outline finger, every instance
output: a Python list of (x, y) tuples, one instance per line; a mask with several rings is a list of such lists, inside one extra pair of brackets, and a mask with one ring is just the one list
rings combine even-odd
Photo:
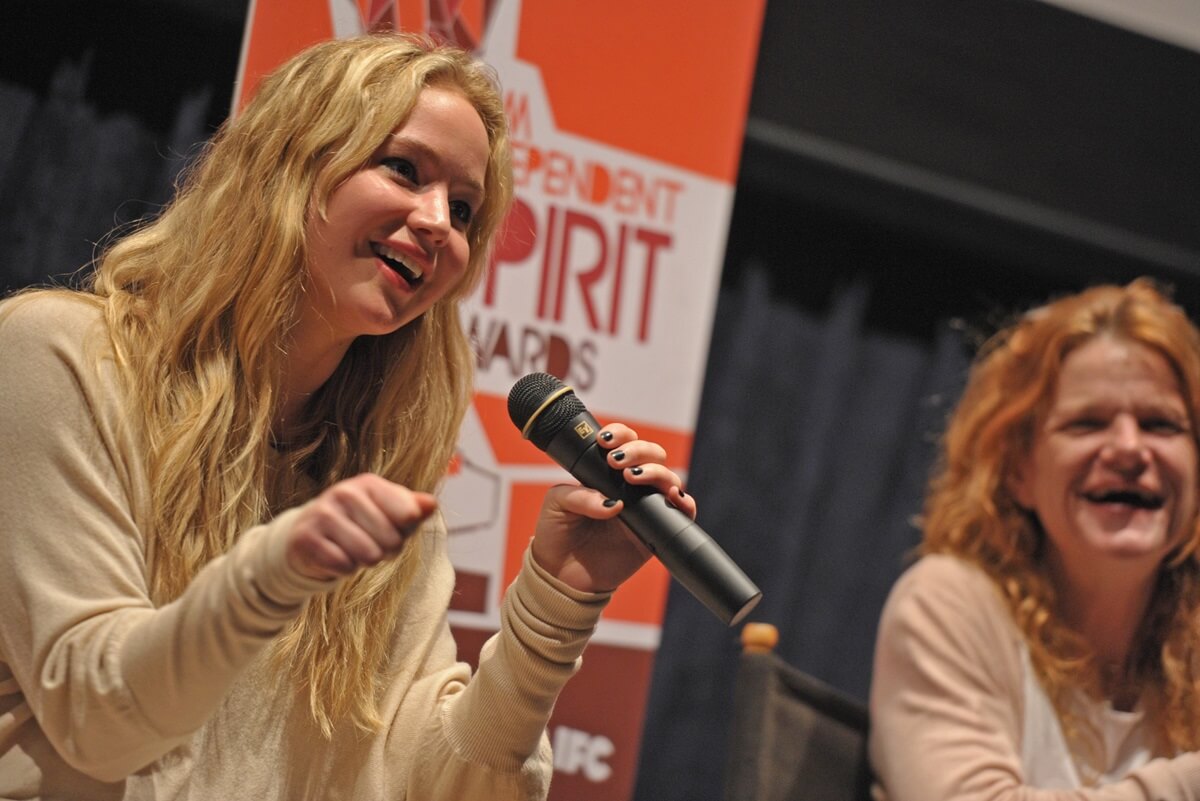
[(384, 548), (371, 533), (365, 530), (347, 515), (339, 503), (333, 499), (319, 498), (314, 510), (313, 526), (319, 538), (327, 541), (339, 549), (352, 562), (354, 567), (378, 564), (385, 556)]
[(613, 423), (602, 427), (597, 436), (597, 441), (603, 449), (610, 450), (637, 439), (637, 432), (626, 425), (619, 423)]
[(299, 545), (299, 567), (302, 572), (313, 577), (322, 579), (348, 575), (356, 571), (359, 565), (334, 542), (323, 537), (313, 537), (301, 541)]
[(405, 536), (385, 513), (371, 493), (367, 481), (350, 480), (340, 482), (327, 490), (327, 497), (346, 518), (348, 522), (355, 526), (377, 543), (384, 552), (395, 552), (403, 545)]
[(599, 491), (578, 485), (558, 485), (548, 490), (546, 498), (553, 508), (560, 512), (572, 514), (598, 520), (608, 520), (616, 517), (624, 508), (621, 501), (607, 498)]
[(416, 532), (420, 525), (434, 513), (438, 507), (437, 498), (429, 493), (410, 490), (402, 486), (378, 477), (372, 477), (379, 480), (369, 483), (366, 487), (368, 493), (380, 512), (403, 540)]
[(695, 519), (696, 511), (696, 503), (683, 489), (683, 483), (678, 474), (663, 465), (648, 463), (624, 469), (623, 476), (628, 483), (643, 486), (650, 486), (667, 497), (669, 503)]
[(622, 472), (625, 479), (628, 483), (642, 486), (650, 486), (665, 494), (672, 488), (682, 486), (682, 481), (677, 474), (664, 465), (652, 463), (643, 463), (624, 468)]
[(685, 492), (682, 487), (677, 486), (672, 488), (666, 494), (669, 502), (678, 509), (688, 515), (691, 519), (695, 520), (697, 513), (697, 505), (693, 497)]
[(667, 456), (665, 449), (656, 443), (639, 440), (632, 440), (608, 452), (607, 456), (608, 464), (616, 469), (638, 466), (649, 463), (665, 463)]

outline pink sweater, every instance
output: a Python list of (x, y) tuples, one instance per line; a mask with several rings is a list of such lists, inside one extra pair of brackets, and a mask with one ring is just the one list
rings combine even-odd
[(1200, 798), (1200, 755), (1193, 753), (1154, 759), (1118, 781), (1097, 788), (1048, 790), (1026, 785), (1020, 754), (1026, 714), (1021, 636), (995, 584), (979, 569), (949, 556), (929, 556), (922, 559), (899, 579), (886, 604), (879, 629), (870, 702), (871, 725), (870, 754), (875, 773), (889, 801), (1101, 801), (1193, 801)]

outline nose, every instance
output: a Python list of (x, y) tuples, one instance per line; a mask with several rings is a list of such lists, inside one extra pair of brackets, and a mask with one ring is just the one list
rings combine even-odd
[(1139, 421), (1133, 415), (1118, 415), (1109, 427), (1108, 436), (1101, 455), (1110, 466), (1125, 474), (1141, 472), (1149, 462), (1149, 453)]
[(428, 244), (439, 249), (446, 243), (451, 227), (451, 215), (448, 192), (445, 186), (431, 184), (415, 196), (414, 206), (407, 218), (408, 227), (421, 235)]

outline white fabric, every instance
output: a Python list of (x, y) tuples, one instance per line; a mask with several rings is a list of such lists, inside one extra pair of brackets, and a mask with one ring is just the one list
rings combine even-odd
[[(1104, 742), (1103, 765), (1098, 778), (1084, 779), (1067, 743), (1060, 721), (1033, 668), (1028, 649), (1022, 647), (1022, 662), (1025, 709), (1021, 750), (1021, 759), (1027, 785), (1045, 789), (1070, 789), (1107, 784), (1119, 779), (1149, 762), (1152, 757), (1144, 711), (1140, 708), (1128, 712), (1114, 709), (1108, 701), (1101, 702), (1079, 694), (1075, 703), (1081, 717), (1095, 725)], [(1083, 774), (1090, 777), (1095, 773), (1084, 766)]]

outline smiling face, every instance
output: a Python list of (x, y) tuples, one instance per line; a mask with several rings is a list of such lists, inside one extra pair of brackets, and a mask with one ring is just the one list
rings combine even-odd
[(474, 213), (482, 202), (490, 149), (487, 132), (477, 111), (465, 97), (450, 88), (427, 87), (422, 91), (409, 117), (373, 154), (366, 165), (346, 179), (329, 195), (324, 216), (313, 214), (308, 224), (309, 266), (296, 339), (303, 347), (329, 349), (341, 355), (356, 336), (389, 334), (417, 318), (454, 287), (463, 276), (471, 254), (467, 233)]
[(1178, 380), (1169, 362), (1158, 352), (1142, 344), (1100, 335), (1069, 353), (1063, 363), (1052, 402), (1034, 438), (1031, 451), (1009, 485), (1018, 504), (1036, 513), (1046, 536), (1048, 560), (1074, 586), (1094, 585), (1106, 576), (1151, 577), (1164, 559), (1191, 532), (1197, 504), (1197, 449)]

